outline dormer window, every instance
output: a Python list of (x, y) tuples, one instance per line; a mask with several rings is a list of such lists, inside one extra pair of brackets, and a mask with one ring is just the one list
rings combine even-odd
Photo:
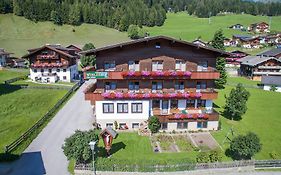
[(163, 69), (163, 61), (153, 61), (152, 64), (152, 71), (162, 71)]
[(160, 49), (161, 47), (160, 42), (156, 42), (155, 47), (155, 48)]
[(177, 71), (185, 71), (186, 70), (186, 66), (184, 62), (180, 60), (176, 60), (175, 69)]

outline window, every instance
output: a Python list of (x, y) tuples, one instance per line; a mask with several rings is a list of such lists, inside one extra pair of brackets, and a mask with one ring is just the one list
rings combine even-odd
[(207, 71), (208, 67), (208, 62), (206, 61), (201, 61), (203, 62), (199, 62), (197, 67), (197, 71)]
[(33, 73), (37, 73), (37, 69), (32, 70), (35, 72)]
[(60, 72), (60, 69), (57, 69), (57, 72)]
[(177, 125), (177, 129), (187, 129), (188, 125), (188, 122), (178, 122)]
[(156, 48), (158, 49), (161, 48), (160, 42), (156, 42), (155, 47)]
[(185, 106), (193, 108), (195, 107), (195, 100), (187, 100), (187, 105)]
[(63, 72), (66, 72), (66, 69), (63, 69)]
[(132, 128), (135, 129), (139, 128), (139, 123), (132, 123)]
[(129, 90), (132, 91), (138, 91), (139, 89), (139, 82), (129, 82)]
[(142, 113), (142, 103), (132, 103), (132, 110), (131, 108), (132, 112), (133, 113)]
[(175, 90), (184, 90), (184, 81), (176, 81), (175, 84)]
[(128, 66), (129, 64), (129, 70), (134, 71), (139, 71), (139, 61), (129, 61)]
[(105, 61), (104, 64), (104, 69), (107, 71), (115, 70), (116, 64), (115, 66), (115, 61)]
[(111, 127), (112, 128), (113, 127), (113, 123), (106, 123), (106, 127)]
[(159, 69), (159, 71), (163, 70), (163, 61), (152, 61), (152, 71), (158, 71)]
[(125, 124), (127, 123), (119, 123), (119, 128), (122, 129), (128, 129), (127, 125)]
[(117, 113), (128, 113), (128, 103), (117, 103)]
[(41, 69), (42, 74), (44, 71), (44, 69)]
[(206, 105), (206, 100), (202, 100), (198, 99), (197, 102), (197, 107), (205, 107)]
[(51, 73), (52, 73), (52, 69), (48, 69), (48, 72)]
[(160, 108), (160, 100), (152, 100), (152, 108)]
[(105, 89), (106, 91), (115, 90), (116, 88), (116, 82), (105, 82)]
[(208, 125), (207, 121), (203, 121), (201, 122), (197, 122), (197, 128), (207, 128), (207, 123)]
[(161, 123), (161, 125), (160, 129), (163, 130), (167, 130), (168, 128), (168, 124), (166, 123)]
[(197, 82), (196, 87), (197, 90), (204, 89), (206, 89), (206, 82)]
[(178, 100), (171, 100), (171, 108), (175, 109), (178, 108)]
[(114, 113), (114, 104), (112, 103), (103, 103), (103, 113)]
[(66, 80), (66, 76), (63, 76), (63, 80)]
[(185, 71), (185, 67), (186, 67), (184, 62), (179, 60), (176, 60), (175, 69), (175, 70), (180, 71)]
[(162, 83), (163, 82), (157, 81), (159, 82), (152, 82), (152, 90), (162, 90), (162, 86), (163, 88)]

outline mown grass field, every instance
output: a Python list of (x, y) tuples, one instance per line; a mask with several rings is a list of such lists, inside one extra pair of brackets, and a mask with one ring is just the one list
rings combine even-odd
[[(178, 39), (180, 38), (188, 41), (192, 41), (199, 37), (205, 41), (209, 41), (212, 39), (215, 32), (216, 31), (221, 28), (223, 31), (226, 37), (230, 37), (234, 34), (247, 34), (247, 32), (243, 32), (238, 30), (229, 29), (228, 27), (234, 24), (240, 23), (247, 27), (249, 24), (262, 21), (269, 23), (269, 18), (265, 16), (256, 16), (244, 14), (242, 15), (235, 15), (217, 16), (211, 17), (211, 25), (208, 18), (200, 18), (193, 16), (188, 15), (187, 13), (182, 12), (180, 13), (168, 13), (167, 18), (163, 26), (159, 27), (146, 27), (146, 28), (152, 36), (157, 35), (165, 35), (173, 37)], [(281, 31), (281, 16), (273, 16), (272, 19), (272, 23), (271, 30), (276, 30)]]
[[(281, 110), (280, 105), (281, 93), (275, 92), (266, 91), (259, 89), (251, 88), (247, 88), (251, 95), (248, 102), (248, 109), (242, 120), (238, 121), (232, 121), (221, 116), (220, 118), (222, 125), (222, 131), (213, 132), (212, 134), (223, 148), (225, 149), (229, 147), (229, 143), (223, 144), (222, 143), (225, 137), (230, 128), (233, 127), (234, 131), (236, 135), (240, 134), (244, 134), (250, 131), (256, 133), (260, 137), (262, 145), (262, 151), (253, 158), (258, 159), (271, 159), (269, 153), (273, 152), (277, 153), (279, 159), (281, 159), (281, 142), (280, 127), (281, 117), (280, 119)], [(225, 90), (220, 90), (218, 99), (214, 103), (219, 106), (217, 110), (222, 112), (225, 102), (224, 94), (228, 95), (233, 86), (226, 86)], [(258, 83), (241, 77), (237, 78), (229, 78), (228, 82), (232, 83), (236, 83), (240, 82), (246, 85), (255, 85)], [(230, 138), (232, 137), (230, 134)]]
[(27, 49), (39, 47), (47, 43), (52, 44), (63, 44), (61, 45), (75, 44), (79, 46), (83, 46), (86, 43), (92, 42), (97, 47), (103, 46), (129, 40), (127, 33), (123, 33), (113, 29), (97, 25), (91, 24), (83, 24), (80, 26), (73, 26), (67, 25), (59, 26), (55, 25), (51, 22), (40, 22), (36, 23), (21, 17), (10, 14), (0, 14), (0, 48), (5, 48), (7, 51), (15, 53), (15, 56), (22, 56), (27, 53)]
[[(39, 89), (21, 89), (16, 85), (4, 85), (2, 82), (8, 79), (16, 77), (25, 74), (24, 72), (20, 72), (5, 70), (7, 71), (0, 71), (0, 127), (1, 125), (0, 134), (0, 154), (4, 152), (4, 146), (10, 143), (18, 137), (34, 124), (38, 120), (61, 98), (63, 97), (68, 90), (61, 90)], [(18, 154), (19, 153), (24, 150), (19, 150)]]

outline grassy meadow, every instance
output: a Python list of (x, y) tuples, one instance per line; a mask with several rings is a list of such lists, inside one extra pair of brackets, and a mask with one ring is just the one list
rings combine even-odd
[(97, 47), (103, 46), (129, 40), (127, 33), (123, 33), (116, 30), (98, 25), (90, 24), (83, 24), (80, 26), (75, 26), (67, 25), (59, 26), (55, 25), (51, 22), (38, 22), (36, 23), (21, 17), (10, 14), (0, 14), (0, 48), (5, 48), (9, 52), (13, 52), (16, 56), (20, 57), (27, 53), (27, 49), (38, 47), (47, 43), (52, 44), (56, 44), (58, 43), (63, 45), (74, 44), (81, 47), (86, 43), (92, 42)]
[[(59, 99), (63, 97), (68, 90), (61, 90), (39, 89), (21, 89), (16, 85), (4, 85), (3, 81), (23, 75), (28, 73), (20, 70), (20, 72), (11, 70), (2, 70), (0, 73), (0, 124), (1, 127), (0, 132), (0, 154), (4, 152), (4, 146), (10, 143), (17, 138), (29, 128), (47, 112)], [(19, 154), (22, 150), (19, 150)]]
[[(214, 132), (212, 134), (223, 148), (225, 149), (229, 147), (229, 143), (222, 144), (225, 137), (230, 128), (233, 127), (235, 135), (244, 134), (250, 131), (256, 133), (260, 137), (262, 145), (262, 150), (253, 158), (258, 159), (270, 159), (272, 158), (268, 155), (272, 152), (277, 153), (278, 158), (281, 159), (281, 146), (280, 124), (281, 120), (280, 116), (281, 110), (280, 105), (281, 93), (275, 92), (266, 91), (259, 89), (251, 88), (247, 88), (251, 95), (247, 105), (248, 109), (246, 113), (240, 121), (232, 121), (222, 116), (220, 118), (222, 125), (222, 130)], [(225, 103), (224, 94), (229, 95), (230, 91), (234, 86), (227, 86), (224, 90), (219, 90), (219, 96), (215, 103), (218, 106), (216, 110), (221, 112)], [(240, 82), (246, 85), (256, 85), (258, 82), (246, 79), (242, 77), (236, 78), (229, 78), (228, 82), (234, 84)], [(230, 133), (230, 139), (232, 136)]]
[[(217, 30), (221, 28), (223, 31), (226, 37), (230, 37), (234, 34), (248, 34), (248, 32), (244, 32), (237, 30), (229, 29), (228, 27), (234, 24), (240, 23), (247, 27), (252, 23), (259, 22), (263, 21), (269, 23), (269, 18), (265, 16), (256, 16), (244, 14), (233, 15), (217, 16), (211, 17), (211, 23), (209, 24), (209, 18), (200, 18), (193, 16), (191, 16), (184, 12), (179, 13), (168, 13), (167, 18), (163, 26), (157, 27), (159, 26), (153, 27), (146, 27), (146, 28), (152, 36), (157, 35), (165, 35), (173, 37), (178, 39), (180, 38), (188, 41), (192, 41), (199, 37), (205, 41), (210, 41)], [(271, 30), (276, 30), (281, 31), (281, 16), (273, 16), (272, 19), (272, 23)]]

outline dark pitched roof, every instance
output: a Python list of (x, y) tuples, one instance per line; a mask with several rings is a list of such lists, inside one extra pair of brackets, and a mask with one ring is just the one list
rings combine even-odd
[(79, 47), (73, 44), (70, 44), (70, 45), (66, 47), (66, 48), (70, 49), (68, 48), (73, 47), (77, 49), (78, 50), (82, 51), (83, 50)]
[(239, 50), (235, 50), (229, 53), (233, 54), (240, 53), (242, 54), (249, 55), (248, 53), (247, 53)]
[(115, 130), (112, 129), (112, 127), (107, 127), (103, 130), (102, 131), (100, 134), (101, 135), (103, 135), (105, 132), (112, 136), (114, 138), (116, 138), (118, 134)]
[(271, 59), (281, 62), (281, 60), (278, 59), (274, 57), (270, 57), (256, 56), (247, 56), (245, 57), (244, 57), (240, 59), (239, 58), (239, 62), (241, 62), (241, 64), (251, 66), (255, 66), (261, 63)]
[(267, 51), (263, 52), (257, 55), (261, 55), (269, 57), (274, 57), (280, 54), (281, 54), (281, 48), (277, 48)]
[(41, 50), (47, 48), (54, 51), (66, 56), (70, 58), (76, 57), (72, 55), (71, 55), (65, 51), (69, 51), (70, 49), (65, 48), (61, 46), (55, 45), (44, 45), (46, 46), (41, 46), (43, 47), (28, 50), (30, 53), (27, 54), (22, 57), (23, 58), (27, 58)]
[(281, 86), (281, 76), (262, 76), (261, 81), (262, 84), (269, 85), (274, 85)]
[(214, 52), (223, 56), (229, 56), (229, 53), (221, 50), (209, 47), (203, 46), (198, 45), (196, 44), (181, 40), (178, 40), (170, 37), (164, 36), (156, 36), (152, 37), (149, 37), (141, 39), (128, 41), (128, 42), (121, 43), (113, 45), (111, 45), (95, 49), (92, 49), (87, 51), (79, 52), (86, 55), (98, 53), (98, 52), (115, 48), (130, 45), (145, 42), (159, 39), (163, 39), (184, 44), (190, 46), (203, 49), (208, 50), (212, 52)]
[(9, 55), (14, 53), (12, 53), (6, 52), (3, 48), (0, 48), (0, 55)]

